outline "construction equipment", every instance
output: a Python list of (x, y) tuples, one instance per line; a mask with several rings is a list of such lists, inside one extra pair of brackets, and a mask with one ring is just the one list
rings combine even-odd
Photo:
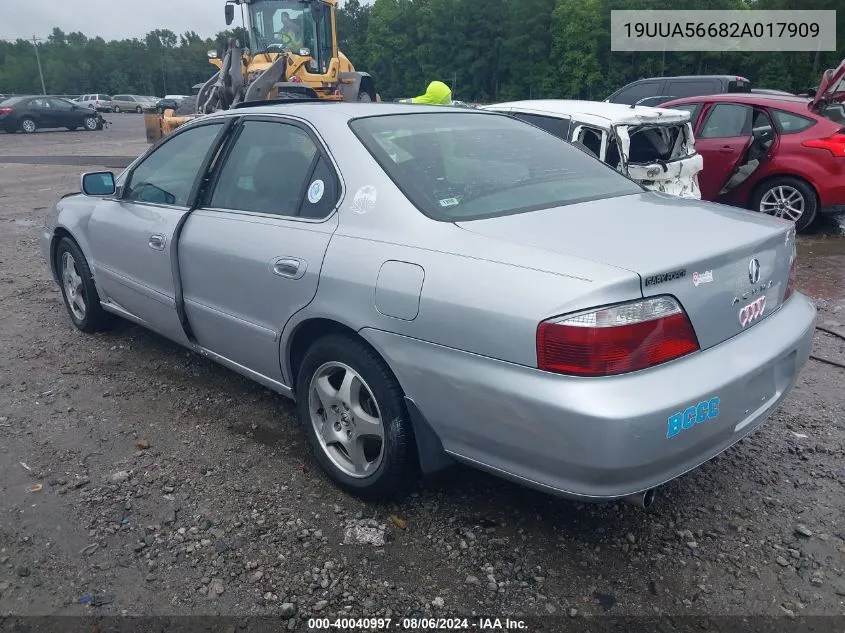
[(230, 40), (222, 59), (218, 51), (208, 51), (209, 62), (219, 69), (199, 90), (196, 95), (183, 100), (177, 110), (167, 110), (162, 114), (147, 113), (145, 120), (148, 143), (154, 143), (188, 121), (211, 112), (230, 109), (240, 103), (267, 100), (306, 98), (336, 101), (380, 102), (370, 74), (356, 70), (348, 59), (338, 48), (335, 13), (336, 0), (225, 0), (225, 15), (227, 26), (234, 22), (236, 5), (240, 7), (244, 25), (249, 35), (249, 48), (243, 48), (237, 40)]

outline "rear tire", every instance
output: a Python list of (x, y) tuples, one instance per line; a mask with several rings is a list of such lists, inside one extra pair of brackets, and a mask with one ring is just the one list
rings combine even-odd
[(784, 176), (773, 178), (763, 183), (756, 189), (751, 201), (752, 210), (791, 220), (795, 223), (796, 231), (800, 233), (808, 230), (816, 220), (820, 206), (818, 197), (814, 189), (806, 181), (795, 177)]
[(137, 106), (135, 109), (135, 112), (139, 114), (140, 114), (144, 111), (143, 110), (141, 106)]
[[(298, 415), (315, 457), (323, 469), (336, 484), (350, 493), (369, 500), (386, 500), (404, 491), (415, 479), (415, 456), (413, 435), (401, 387), (385, 362), (364, 342), (347, 335), (332, 334), (316, 340), (306, 353), (299, 370), (296, 385)], [(347, 375), (352, 376), (350, 398), (342, 397), (343, 389), (338, 386)], [(373, 435), (373, 429), (380, 429), (380, 440), (377, 432)], [(363, 461), (353, 459), (357, 453)], [(324, 395), (330, 392), (336, 399)]]
[(66, 309), (75, 327), (84, 333), (93, 333), (106, 329), (110, 322), (110, 315), (103, 310), (89, 266), (79, 246), (70, 237), (63, 237), (56, 248), (55, 267)]
[(373, 102), (373, 100), (369, 93), (365, 92), (359, 92), (358, 96), (357, 97), (357, 101), (363, 103), (369, 103)]
[(20, 128), (23, 132), (28, 134), (33, 133), (37, 130), (37, 126), (34, 120), (30, 117), (26, 117), (21, 120), (20, 124)]

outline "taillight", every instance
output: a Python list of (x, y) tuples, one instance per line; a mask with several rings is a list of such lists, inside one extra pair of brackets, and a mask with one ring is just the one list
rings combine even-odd
[(4, 108), (0, 108), (0, 115), (7, 115), (11, 113), (12, 112), (12, 108), (10, 107), (6, 107)]
[(676, 359), (699, 350), (699, 343), (688, 317), (675, 299), (666, 295), (633, 302), (614, 305), (554, 320), (545, 321), (539, 324), (536, 335), (538, 368), (545, 371), (578, 376), (606, 376), (626, 373), (648, 368)]
[(793, 248), (789, 275), (784, 296), (784, 303), (793, 293), (795, 288), (797, 273), (797, 252), (795, 248)]
[(835, 156), (845, 157), (845, 128), (826, 138), (807, 140), (801, 144), (806, 147), (822, 149), (826, 150)]

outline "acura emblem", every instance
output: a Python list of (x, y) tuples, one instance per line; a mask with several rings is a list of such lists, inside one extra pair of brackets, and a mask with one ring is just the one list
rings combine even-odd
[[(751, 323), (761, 317), (765, 310), (766, 304), (766, 297), (764, 296), (747, 305), (740, 310), (738, 315), (740, 324), (743, 328)], [(759, 269), (757, 271), (759, 275)]]
[(750, 283), (755, 284), (759, 283), (760, 277), (760, 264), (757, 258), (753, 258), (749, 263), (748, 271)]

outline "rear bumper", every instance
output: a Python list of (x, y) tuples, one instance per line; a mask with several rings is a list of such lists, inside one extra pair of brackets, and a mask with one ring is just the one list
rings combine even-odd
[[(464, 462), (542, 490), (587, 501), (613, 500), (661, 485), (708, 461), (759, 427), (790, 391), (811, 350), (816, 312), (814, 306), (798, 292), (781, 309), (743, 333), (712, 348), (653, 369), (622, 376), (594, 379), (563, 377), (384, 332), (366, 329), (361, 332), (387, 360), (405, 391), (439, 437), (446, 452)], [(691, 428), (671, 434), (679, 415), (692, 423)], [(717, 413), (695, 425), (702, 404), (705, 419), (709, 408)]]

